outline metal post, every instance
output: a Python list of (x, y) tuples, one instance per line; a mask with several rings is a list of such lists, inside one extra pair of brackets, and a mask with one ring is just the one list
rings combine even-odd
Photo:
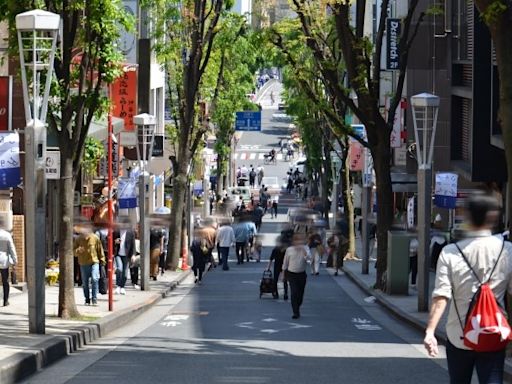
[(204, 218), (206, 218), (210, 215), (210, 211), (209, 206), (210, 208), (209, 199), (209, 195), (210, 183), (208, 179), (208, 175), (206, 173), (203, 178), (203, 188), (204, 194), (203, 201), (204, 199), (203, 210)]
[(45, 168), (46, 146), (46, 129), (43, 123), (38, 120), (32, 120), (25, 129), (25, 167), (24, 182), (25, 204), (25, 241), (27, 265), (27, 277), (29, 313), (29, 333), (45, 334), (45, 283), (46, 243), (46, 189)]
[(432, 179), (431, 181), (432, 172), (430, 167), (420, 166), (417, 173), (418, 177), (418, 240), (419, 244), (418, 253), (418, 312), (427, 312), (429, 308), (430, 253), (430, 249), (431, 197)]
[(369, 252), (370, 248), (370, 241), (368, 227), (368, 218), (371, 212), (371, 203), (370, 199), (372, 188), (370, 187), (363, 186), (362, 191), (362, 219), (361, 227), (362, 241), (362, 274), (369, 274), (369, 262), (370, 256)]
[[(331, 210), (332, 218), (330, 227), (333, 231), (335, 229), (336, 225), (337, 208), (338, 204), (338, 181), (336, 181), (336, 177), (334, 177), (333, 180), (333, 189), (331, 206)], [(340, 172), (339, 171), (336, 167), (335, 170), (336, 172)]]
[(107, 254), (108, 260), (107, 259), (108, 281), (108, 307), (109, 311), (114, 311), (113, 302), (113, 256), (114, 250), (113, 227), (114, 223), (113, 220), (113, 190), (112, 186), (113, 180), (113, 170), (112, 166), (113, 162), (112, 145), (113, 147), (112, 137), (113, 133), (112, 118), (112, 114), (109, 110), (108, 119), (108, 236), (107, 240), (108, 250)]
[(139, 229), (141, 260), (140, 258), (141, 274), (141, 290), (150, 290), (149, 281), (149, 261), (150, 255), (149, 232), (149, 228), (146, 216), (146, 180), (145, 171), (143, 170), (139, 176), (139, 212), (140, 216), (139, 221), (140, 225)]

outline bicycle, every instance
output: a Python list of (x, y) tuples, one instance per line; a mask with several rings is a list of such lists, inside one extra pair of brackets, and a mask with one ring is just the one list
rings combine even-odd
[(265, 155), (264, 156), (264, 163), (265, 165), (269, 165), (271, 164), (275, 165), (277, 164), (276, 157), (271, 157), (271, 156), (267, 154)]

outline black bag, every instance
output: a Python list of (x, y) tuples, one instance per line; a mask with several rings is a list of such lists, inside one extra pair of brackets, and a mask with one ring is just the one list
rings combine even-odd
[(11, 271), (11, 282), (14, 286), (15, 285), (19, 282), (17, 282), (17, 277), (16, 270), (13, 268)]
[(274, 294), (274, 285), (272, 272), (269, 270), (265, 270), (261, 279), (260, 284), (260, 299), (264, 293)]
[(103, 295), (107, 294), (107, 279), (105, 267), (104, 265), (100, 265), (100, 269), (99, 288), (99, 293)]

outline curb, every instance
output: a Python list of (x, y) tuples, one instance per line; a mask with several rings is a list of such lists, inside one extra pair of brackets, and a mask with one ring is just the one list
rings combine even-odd
[(5, 384), (13, 384), (35, 373), (39, 370), (65, 357), (97, 339), (103, 337), (112, 331), (130, 322), (134, 317), (138, 316), (148, 310), (155, 304), (164, 298), (190, 275), (190, 271), (186, 271), (175, 280), (164, 288), (157, 291), (145, 301), (106, 316), (96, 321), (73, 328), (62, 334), (51, 336), (46, 340), (26, 351), (20, 352), (2, 361), (2, 365), (0, 368), (0, 383)]
[[(387, 299), (383, 293), (367, 286), (365, 282), (360, 279), (355, 273), (347, 269), (342, 268), (348, 278), (358, 286), (362, 290), (366, 293), (375, 297), (378, 303), (400, 320), (421, 331), (425, 330), (427, 323), (421, 320), (416, 318), (391, 302), (391, 301)], [(512, 364), (506, 361), (505, 362), (504, 380), (508, 383), (512, 383)], [(446, 331), (437, 329), (435, 335), (441, 345), (446, 345), (447, 341)]]

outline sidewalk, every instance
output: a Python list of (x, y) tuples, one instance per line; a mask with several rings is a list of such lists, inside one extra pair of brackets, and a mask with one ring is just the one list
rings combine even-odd
[[(428, 312), (418, 312), (418, 296), (416, 288), (409, 287), (409, 295), (389, 295), (379, 290), (373, 289), (376, 279), (376, 270), (374, 267), (375, 261), (371, 259), (370, 263), (369, 274), (363, 276), (361, 261), (356, 261), (346, 260), (343, 265), (343, 269), (346, 275), (350, 279), (364, 291), (369, 295), (375, 297), (376, 301), (388, 310), (395, 316), (421, 331), (425, 330), (428, 320)], [(437, 329), (436, 336), (440, 343), (446, 344), (446, 335), (445, 328), (448, 308), (441, 319)], [(512, 382), (512, 358), (507, 358), (505, 365), (505, 378), (506, 382)], [(356, 238), (356, 253), (362, 256), (362, 249), (361, 238)], [(430, 292), (434, 289), (435, 272), (430, 272)], [(333, 270), (330, 270), (331, 275)]]
[(114, 312), (108, 312), (108, 295), (98, 295), (98, 306), (85, 306), (82, 287), (75, 287), (75, 299), (82, 318), (75, 320), (62, 320), (57, 317), (58, 303), (58, 286), (46, 286), (46, 335), (40, 335), (28, 334), (28, 294), (12, 288), (8, 307), (0, 307), (0, 384), (11, 384), (62, 358), (86, 344), (124, 325), (141, 313), (147, 310), (172, 290), (188, 276), (190, 272), (167, 272), (157, 281), (150, 281), (150, 291), (135, 290), (131, 285), (126, 287), (126, 295), (114, 295)]

